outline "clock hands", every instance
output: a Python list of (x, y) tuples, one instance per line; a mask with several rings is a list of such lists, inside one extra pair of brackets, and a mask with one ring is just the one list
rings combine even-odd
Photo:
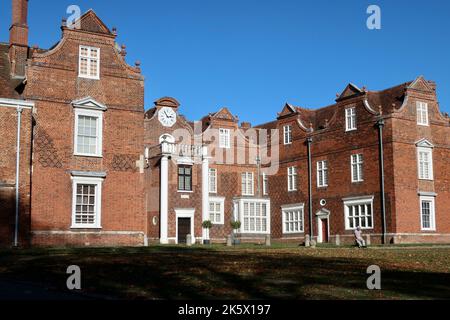
[(167, 118), (172, 119), (173, 119), (173, 115), (169, 115), (165, 110), (164, 113), (165, 114)]

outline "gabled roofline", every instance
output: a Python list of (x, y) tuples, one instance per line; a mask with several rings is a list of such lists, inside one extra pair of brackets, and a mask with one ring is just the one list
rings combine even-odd
[[(365, 91), (359, 88), (359, 87), (352, 83), (349, 83), (341, 93), (337, 99), (334, 101), (338, 102), (343, 100), (349, 98), (360, 95), (365, 94)], [(344, 92), (350, 87), (357, 91), (357, 94), (347, 97), (343, 97)]]
[(433, 90), (430, 86), (428, 82), (424, 77), (425, 76), (421, 75), (415, 79), (407, 88), (407, 89), (418, 90), (413, 87), (420, 81), (423, 81), (428, 90), (432, 92)]
[[(88, 10), (77, 19), (74, 23), (81, 23), (83, 19), (89, 15), (89, 14), (93, 14), (94, 18), (98, 21), (103, 29), (104, 29), (105, 33), (101, 33), (84, 30), (78, 30), (76, 31), (87, 32), (97, 34), (107, 35), (111, 36), (116, 37), (107, 26), (99, 17), (91, 7), (89, 10)], [(67, 30), (71, 30), (72, 29), (66, 26), (68, 25), (63, 25), (62, 28), (64, 30), (69, 29)]]

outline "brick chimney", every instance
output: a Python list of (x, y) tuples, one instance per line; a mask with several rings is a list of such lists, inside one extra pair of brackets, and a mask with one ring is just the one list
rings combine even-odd
[(28, 47), (28, 26), (27, 22), (28, 4), (28, 0), (12, 0), (12, 24), (10, 28), (10, 46), (14, 45), (19, 46)]
[(25, 75), (25, 66), (28, 53), (28, 26), (27, 22), (28, 10), (28, 0), (12, 0), (12, 23), (10, 29), (10, 59), (12, 75), (21, 77)]
[(241, 128), (246, 130), (251, 128), (252, 126), (250, 122), (242, 122), (241, 124)]

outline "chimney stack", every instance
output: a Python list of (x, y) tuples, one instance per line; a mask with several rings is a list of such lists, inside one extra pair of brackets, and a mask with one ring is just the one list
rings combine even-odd
[(28, 10), (28, 0), (12, 0), (12, 24), (10, 28), (10, 46), (17, 46), (28, 47), (28, 26), (27, 22)]
[(12, 76), (25, 77), (25, 67), (28, 54), (28, 25), (27, 21), (28, 13), (28, 0), (12, 0), (12, 23), (10, 29), (10, 50), (9, 54), (11, 67)]

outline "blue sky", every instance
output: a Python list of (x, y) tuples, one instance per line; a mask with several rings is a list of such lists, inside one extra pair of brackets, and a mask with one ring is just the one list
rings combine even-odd
[[(135, 1), (79, 0), (31, 0), (29, 9), (30, 43), (47, 49), (60, 39), (60, 23), (69, 5), (78, 4), (84, 13), (91, 7), (109, 27), (118, 27), (118, 42), (127, 46), (127, 60), (131, 64), (140, 59), (146, 80), (146, 108), (151, 107), (156, 99), (163, 96), (174, 96), (182, 105), (181, 112), (193, 121), (226, 105), (242, 120), (257, 124), (273, 120), (286, 102), (309, 108), (321, 107), (333, 103), (337, 92), (341, 92), (349, 81), (374, 91), (415, 79), (419, 74), (437, 82), (442, 111), (450, 112), (450, 0), (410, 1), (320, 0), (310, 1), (288, 0), (166, 0), (162, 1), (142, 0)], [(372, 31), (366, 28), (367, 8), (370, 4), (380, 5), (382, 12), (382, 30)], [(10, 21), (10, 0), (1, 0), (0, 19), (0, 41), (7, 41)]]

